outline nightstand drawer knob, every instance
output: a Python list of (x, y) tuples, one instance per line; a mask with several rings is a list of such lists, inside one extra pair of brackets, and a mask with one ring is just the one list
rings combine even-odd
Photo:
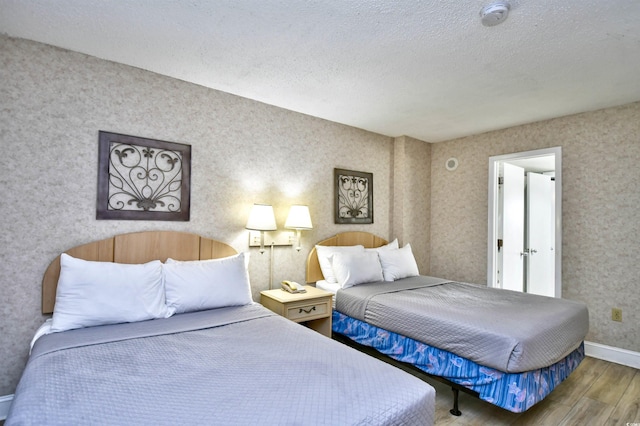
[(299, 314), (303, 313), (303, 312), (307, 314), (311, 313), (311, 312), (316, 310), (316, 306), (312, 306), (309, 310), (302, 308), (299, 309)]

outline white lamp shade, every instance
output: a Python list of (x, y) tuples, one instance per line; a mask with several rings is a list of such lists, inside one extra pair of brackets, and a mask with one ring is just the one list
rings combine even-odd
[(252, 208), (245, 229), (261, 231), (272, 231), (277, 230), (276, 222), (273, 208), (271, 205), (259, 204), (254, 204)]
[(285, 223), (285, 228), (292, 229), (313, 229), (308, 206), (304, 205), (292, 205)]

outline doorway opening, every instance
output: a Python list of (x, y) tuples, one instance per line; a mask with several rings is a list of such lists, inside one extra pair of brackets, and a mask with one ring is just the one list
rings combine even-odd
[(488, 286), (556, 297), (561, 297), (562, 292), (561, 247), (562, 225), (561, 220), (562, 198), (561, 147), (544, 149), (489, 157), (488, 267), (487, 282)]

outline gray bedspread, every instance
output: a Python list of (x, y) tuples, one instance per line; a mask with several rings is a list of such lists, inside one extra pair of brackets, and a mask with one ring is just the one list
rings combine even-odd
[(435, 391), (431, 386), (412, 376), (272, 313), (259, 304), (178, 315), (172, 318), (75, 330), (43, 336), (36, 343), (16, 392), (6, 425), (214, 425), (277, 425), (434, 424)]
[(579, 346), (588, 331), (588, 310), (584, 303), (443, 280), (431, 277), (420, 276), (408, 278), (391, 283), (385, 282), (366, 284), (338, 291), (336, 298), (336, 310), (349, 316), (376, 326), (450, 352), (485, 366), (512, 373), (524, 372), (548, 366), (562, 359)]

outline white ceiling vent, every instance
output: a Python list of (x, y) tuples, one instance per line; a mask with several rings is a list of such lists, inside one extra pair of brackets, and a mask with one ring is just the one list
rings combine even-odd
[(484, 7), (480, 12), (481, 21), (484, 26), (494, 26), (499, 24), (504, 21), (507, 17), (510, 9), (510, 4), (505, 1), (500, 2), (495, 2), (489, 5)]

